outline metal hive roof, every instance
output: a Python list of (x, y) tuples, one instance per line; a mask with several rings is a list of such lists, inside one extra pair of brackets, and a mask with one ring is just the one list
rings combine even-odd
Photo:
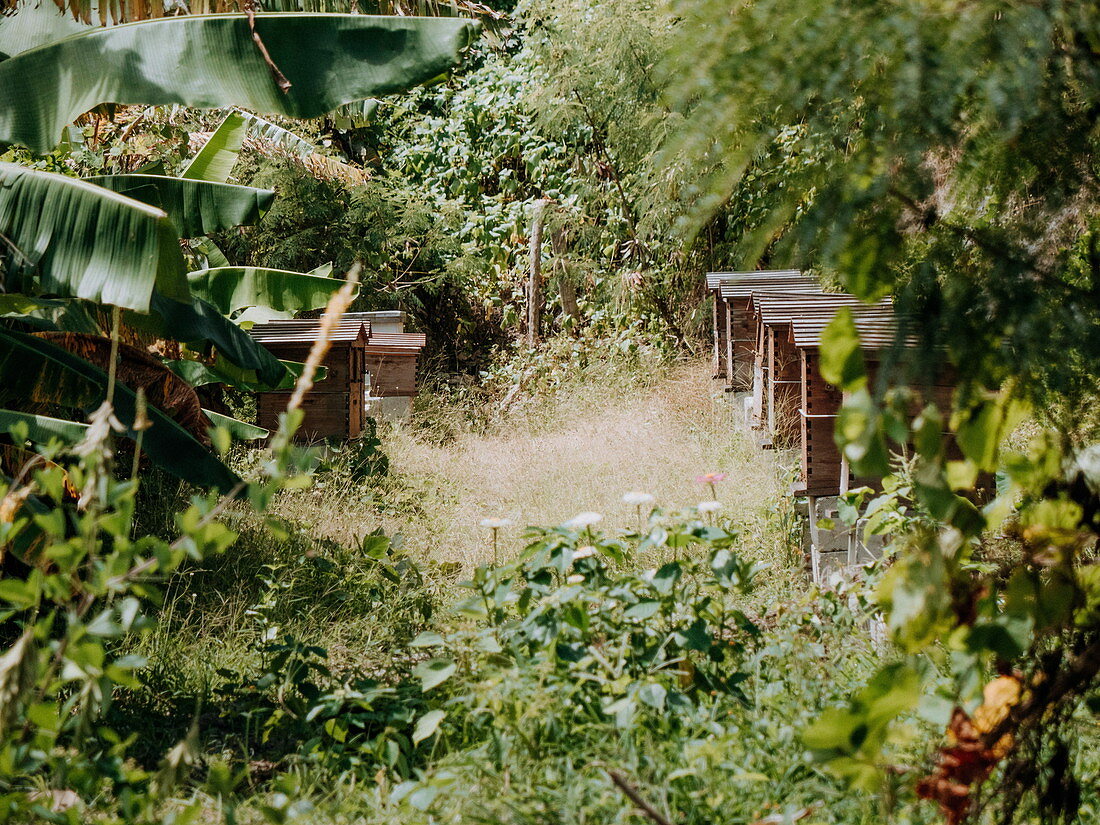
[(706, 272), (706, 285), (709, 290), (717, 290), (722, 284), (731, 283), (739, 283), (743, 281), (780, 276), (790, 277), (794, 276), (809, 279), (809, 276), (805, 276), (798, 270), (761, 270), (757, 271), (733, 272)]
[(722, 282), (719, 287), (719, 293), (723, 299), (748, 297), (754, 292), (770, 291), (792, 293), (808, 293), (825, 294), (820, 284), (812, 278), (802, 275), (776, 274), (765, 277)]
[[(311, 345), (316, 342), (320, 329), (320, 319), (306, 319), (302, 320), (279, 320), (257, 325), (248, 330), (249, 335), (259, 343), (270, 344), (294, 344)], [(332, 342), (350, 342), (362, 337), (365, 342), (370, 335), (370, 325), (360, 320), (343, 320), (336, 325), (331, 335)]]

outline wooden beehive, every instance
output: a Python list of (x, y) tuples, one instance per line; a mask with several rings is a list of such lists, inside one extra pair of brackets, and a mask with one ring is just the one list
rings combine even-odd
[[(327, 371), (325, 379), (316, 383), (303, 402), (304, 420), (296, 435), (301, 440), (332, 438), (350, 439), (359, 436), (366, 426), (365, 399), (366, 348), (370, 331), (369, 324), (356, 320), (343, 320), (331, 335), (332, 342), (323, 364)], [(320, 319), (277, 321), (253, 327), (250, 331), (251, 336), (279, 359), (304, 362), (320, 333)], [(258, 393), (258, 424), (272, 431), (277, 428), (279, 414), (285, 410), (291, 394), (288, 390)]]
[(715, 294), (715, 307), (713, 315), (715, 342), (715, 369), (723, 372), (728, 387), (735, 390), (749, 390), (752, 386), (758, 341), (757, 328), (748, 307), (753, 290), (778, 289), (789, 292), (821, 292), (820, 288), (815, 280), (793, 269), (781, 271), (725, 272), (707, 273), (707, 286)]
[(426, 336), (421, 333), (372, 333), (365, 350), (367, 379), (367, 390), (372, 398), (413, 397), (417, 392), (417, 364), (420, 352), (426, 344)]

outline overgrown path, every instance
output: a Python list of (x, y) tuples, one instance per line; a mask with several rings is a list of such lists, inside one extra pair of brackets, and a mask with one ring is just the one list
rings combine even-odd
[(623, 375), (589, 378), (548, 398), (527, 403), (525, 409), (483, 435), (460, 435), (453, 443), (431, 444), (407, 427), (393, 430), (385, 441), (397, 483), (406, 489), (403, 504), (381, 514), (384, 529), (404, 532), (409, 550), (441, 560), (478, 564), (491, 556), (488, 531), (478, 523), (488, 516), (506, 517), (516, 524), (502, 536), (502, 556), (519, 550), (523, 526), (558, 524), (584, 510), (604, 514), (603, 528), (626, 527), (635, 523), (635, 510), (621, 501), (628, 490), (654, 494), (660, 507), (680, 509), (709, 497), (709, 489), (694, 479), (708, 471), (725, 472), (728, 479), (716, 487), (725, 512), (745, 521), (760, 518), (777, 502), (782, 484), (772, 455), (758, 452), (744, 432), (734, 424), (729, 403), (710, 376), (709, 364), (693, 362), (676, 366), (657, 378), (644, 380)]

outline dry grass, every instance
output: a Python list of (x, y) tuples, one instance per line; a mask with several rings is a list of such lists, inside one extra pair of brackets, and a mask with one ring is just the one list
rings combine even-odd
[(780, 485), (771, 455), (760, 453), (734, 421), (731, 405), (702, 363), (678, 365), (658, 380), (588, 381), (559, 391), (533, 414), (530, 410), (482, 435), (466, 434), (443, 446), (423, 440), (412, 426), (391, 427), (384, 435), (384, 449), (390, 455), (393, 479), (377, 500), (386, 500), (385, 506), (361, 508), (328, 495), (318, 501), (310, 519), (318, 531), (342, 542), (376, 527), (405, 535), (406, 548), (418, 557), (472, 565), (489, 559), (489, 535), (478, 523), (487, 516), (506, 516), (516, 524), (500, 537), (502, 558), (520, 550), (524, 525), (556, 525), (584, 510), (604, 513), (603, 528), (633, 526), (634, 510), (621, 502), (622, 494), (633, 490), (655, 494), (659, 506), (678, 509), (709, 497), (709, 491), (693, 479), (708, 470), (729, 473), (717, 491), (729, 514), (750, 522), (777, 500)]

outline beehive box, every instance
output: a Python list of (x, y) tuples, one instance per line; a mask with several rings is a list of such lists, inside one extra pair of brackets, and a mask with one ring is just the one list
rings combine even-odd
[[(366, 425), (365, 393), (366, 347), (370, 331), (369, 324), (362, 321), (345, 319), (333, 330), (331, 346), (322, 365), (328, 370), (325, 379), (317, 382), (303, 403), (304, 420), (296, 435), (299, 440), (315, 440), (327, 438), (348, 439), (358, 437)], [(254, 327), (248, 332), (279, 359), (304, 362), (320, 334), (320, 320), (276, 321)], [(270, 430), (277, 429), (279, 414), (285, 410), (291, 396), (289, 390), (258, 393), (258, 424)]]

